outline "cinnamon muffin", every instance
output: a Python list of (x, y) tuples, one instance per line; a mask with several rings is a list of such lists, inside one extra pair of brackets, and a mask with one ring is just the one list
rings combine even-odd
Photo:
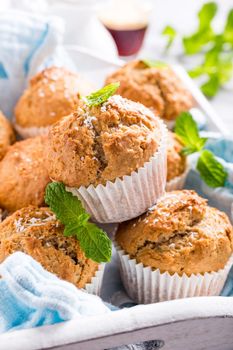
[(39, 136), (37, 137), (17, 142), (9, 148), (4, 158), (0, 163), (0, 207), (10, 212), (17, 210), (30, 204), (40, 206), (44, 204), (44, 194), (46, 186), (50, 181), (47, 171), (44, 165), (44, 153), (43, 149), (46, 136)]
[[(233, 248), (233, 229), (227, 216), (222, 212), (207, 205), (207, 201), (199, 196), (193, 191), (184, 190), (170, 192), (160, 199), (157, 204), (142, 216), (134, 220), (121, 224), (116, 235), (116, 241), (119, 248), (119, 254), (124, 283), (128, 291), (137, 289), (136, 283), (141, 283), (141, 288), (135, 292), (134, 299), (142, 298), (144, 302), (199, 295), (219, 295), (231, 266), (230, 260)], [(143, 289), (143, 283), (148, 283), (148, 277), (151, 282), (151, 289), (148, 287), (148, 295), (140, 296)], [(145, 280), (137, 281), (141, 272), (149, 274)], [(134, 268), (130, 263), (135, 259)], [(135, 268), (140, 265), (142, 271)], [(150, 268), (150, 274), (146, 267)]]
[[(107, 222), (122, 221), (137, 215), (145, 210), (156, 201), (157, 196), (163, 194), (166, 178), (166, 129), (161, 120), (155, 117), (151, 111), (142, 105), (123, 98), (119, 94), (111, 97), (100, 106), (90, 107), (84, 103), (83, 105), (78, 107), (77, 111), (61, 120), (52, 127), (49, 132), (47, 148), (45, 149), (48, 173), (51, 179), (64, 183), (68, 187), (74, 189), (72, 193), (82, 200), (85, 207), (98, 222)], [(147, 199), (137, 188), (142, 180), (146, 189), (151, 189)], [(119, 200), (125, 213), (123, 217), (120, 217), (119, 208), (108, 207)], [(126, 198), (128, 193), (132, 195), (137, 190), (137, 197), (133, 198), (134, 208), (130, 206), (130, 214), (126, 214), (131, 201), (130, 197)], [(157, 183), (152, 183), (152, 177), (146, 179), (148, 166), (153, 173), (155, 181), (159, 176)], [(145, 198), (144, 203), (142, 198), (138, 198), (138, 204), (142, 208), (137, 210), (135, 202), (139, 194)], [(133, 185), (133, 179), (125, 181), (125, 177), (132, 177), (132, 173), (137, 183)], [(105, 213), (100, 213), (105, 217), (97, 215), (101, 204)], [(107, 207), (111, 209), (110, 218), (106, 212)], [(129, 190), (124, 185), (131, 185)], [(88, 192), (88, 187), (91, 193)]]
[(77, 74), (60, 67), (50, 67), (37, 74), (32, 78), (28, 87), (20, 98), (15, 108), (15, 127), (18, 133), (24, 138), (46, 133), (48, 131), (48, 127), (50, 126), (61, 118), (71, 113), (75, 108), (81, 95), (85, 95), (91, 92), (92, 88), (90, 84), (83, 79)]
[(58, 221), (53, 213), (47, 208), (39, 208), (30, 206), (17, 211), (13, 214), (5, 219), (0, 225), (0, 260), (1, 262), (9, 255), (17, 251), (21, 251), (32, 256), (36, 260), (46, 269), (50, 272), (54, 273), (59, 277), (72, 283), (81, 288), (85, 287), (86, 283), (89, 283), (98, 269), (98, 264), (90, 259), (87, 259), (81, 249), (78, 241), (73, 237), (67, 237), (63, 235), (64, 226)]
[(122, 96), (143, 104), (147, 107), (152, 108), (155, 112), (157, 114), (166, 121), (174, 121), (177, 116), (182, 112), (189, 110), (194, 104), (192, 96), (175, 73), (169, 66), (155, 67), (150, 68), (142, 61), (137, 60), (129, 62), (112, 74), (106, 79), (106, 84), (115, 81), (120, 81), (120, 86), (117, 92)]
[(168, 135), (167, 158), (167, 180), (166, 189), (167, 191), (176, 190), (182, 189), (184, 185), (188, 172), (187, 156), (183, 155), (182, 152), (183, 146), (176, 136), (175, 133), (169, 132)]
[(13, 129), (10, 123), (6, 118), (0, 111), (0, 160), (2, 159), (7, 151), (7, 150), (11, 144), (15, 141), (15, 137)]

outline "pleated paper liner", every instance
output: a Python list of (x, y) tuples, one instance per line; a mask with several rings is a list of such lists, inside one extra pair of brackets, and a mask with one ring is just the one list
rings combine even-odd
[(168, 272), (160, 273), (159, 269), (153, 270), (149, 267), (144, 267), (142, 263), (137, 263), (135, 259), (132, 259), (115, 243), (116, 248), (119, 260), (121, 276), (124, 286), (129, 296), (136, 302), (142, 304), (146, 304), (182, 298), (204, 296), (219, 296), (224, 285), (233, 262), (233, 254), (223, 269), (219, 270), (220, 271), (201, 274), (192, 274), (190, 277), (185, 274), (181, 276), (177, 274), (171, 275)]
[(51, 126), (41, 127), (23, 127), (19, 126), (15, 121), (13, 125), (17, 133), (24, 139), (48, 134), (50, 127)]
[(84, 290), (91, 294), (97, 295), (99, 296), (100, 294), (103, 280), (105, 265), (103, 262), (101, 265), (100, 263), (97, 272), (96, 270), (95, 277), (94, 275), (91, 279), (91, 282), (86, 284)]
[(166, 183), (166, 191), (169, 192), (175, 190), (180, 190), (184, 188), (184, 185), (190, 169), (191, 168), (187, 165), (185, 172), (179, 176), (176, 177), (172, 179)]
[(66, 187), (66, 190), (69, 191), (80, 199), (85, 208), (90, 214), (93, 220), (102, 223), (115, 223), (128, 220), (138, 216), (145, 212), (148, 208), (155, 204), (158, 199), (165, 193), (167, 160), (166, 154), (167, 140), (167, 129), (163, 122), (159, 120), (161, 132), (161, 143), (157, 151), (153, 157), (140, 168), (132, 173), (121, 178), (116, 178), (115, 182), (107, 181), (106, 185), (99, 184), (95, 188), (92, 184), (87, 188), (83, 186), (79, 188), (70, 187)]

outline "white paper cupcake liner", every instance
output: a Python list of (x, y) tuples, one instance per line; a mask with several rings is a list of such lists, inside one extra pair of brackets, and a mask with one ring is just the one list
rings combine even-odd
[(97, 295), (99, 296), (100, 294), (103, 280), (105, 265), (103, 262), (102, 264), (100, 264), (97, 271), (96, 270), (95, 276), (92, 277), (91, 282), (86, 284), (84, 290), (91, 294)]
[(166, 183), (166, 191), (169, 192), (175, 190), (180, 190), (184, 188), (184, 186), (187, 176), (189, 172), (190, 168), (191, 167), (187, 166), (185, 172), (183, 174), (172, 179)]
[(90, 214), (93, 220), (102, 223), (115, 223), (128, 220), (138, 216), (145, 212), (148, 208), (155, 204), (158, 199), (165, 193), (166, 179), (167, 159), (166, 155), (167, 139), (167, 129), (163, 122), (159, 120), (161, 132), (161, 143), (157, 151), (153, 157), (140, 168), (129, 176), (128, 175), (121, 178), (117, 178), (114, 182), (107, 181), (106, 185), (99, 184), (96, 188), (92, 185), (86, 188), (82, 185), (80, 188), (66, 187), (66, 190), (70, 192), (81, 200), (84, 207)]
[(233, 254), (223, 269), (216, 272), (201, 274), (192, 274), (190, 277), (184, 274), (180, 277), (177, 273), (171, 276), (168, 272), (160, 273), (159, 269), (153, 270), (149, 267), (144, 267), (142, 263), (137, 263), (135, 259), (130, 259), (129, 255), (128, 255), (116, 245), (117, 254), (119, 259), (121, 276), (124, 286), (129, 296), (136, 302), (142, 304), (146, 304), (183, 298), (203, 296), (216, 296), (220, 295), (228, 275), (230, 269), (233, 263)]
[(50, 128), (50, 126), (44, 127), (22, 127), (20, 126), (16, 123), (14, 123), (14, 128), (19, 135), (24, 139), (25, 139), (38, 136), (45, 135), (47, 134)]

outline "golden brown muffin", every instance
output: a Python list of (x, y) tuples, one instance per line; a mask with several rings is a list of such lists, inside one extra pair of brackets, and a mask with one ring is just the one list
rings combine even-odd
[(46, 136), (38, 136), (38, 137), (25, 140), (16, 143), (10, 147), (4, 158), (0, 163), (0, 207), (10, 212), (12, 212), (23, 207), (30, 205), (30, 204), (40, 206), (44, 204), (44, 194), (46, 186), (50, 181), (47, 171), (44, 165), (44, 154), (43, 149)]
[(173, 179), (178, 176), (182, 175), (185, 171), (187, 166), (187, 161), (186, 156), (182, 155), (181, 153), (183, 146), (179, 141), (174, 133), (170, 132), (168, 134), (167, 161), (167, 181), (169, 181)]
[(173, 120), (182, 112), (189, 110), (194, 104), (192, 96), (174, 72), (169, 66), (157, 67), (150, 68), (141, 61), (133, 61), (128, 63), (109, 76), (106, 80), (106, 84), (117, 81), (121, 82), (117, 92), (122, 96), (143, 104), (147, 107), (151, 108), (162, 118), (166, 120)]
[(176, 273), (181, 274), (185, 273), (188, 275), (216, 271), (223, 268), (232, 254), (233, 244), (233, 229), (227, 216), (222, 212), (214, 208), (208, 206), (206, 200), (200, 197), (193, 191), (184, 190), (170, 192), (158, 201), (158, 203), (145, 214), (137, 219), (121, 224), (116, 235), (116, 241), (122, 249), (139, 263), (141, 262), (145, 266), (149, 266), (162, 272), (166, 271), (172, 274)]
[(0, 160), (2, 159), (7, 151), (8, 147), (15, 141), (15, 137), (14, 132), (10, 123), (0, 111)]
[(63, 117), (71, 113), (75, 108), (81, 95), (86, 95), (91, 92), (92, 87), (78, 75), (60, 67), (50, 67), (39, 73), (31, 79), (29, 87), (24, 92), (17, 104), (15, 110), (15, 120), (17, 125), (24, 128), (33, 127), (46, 127), (51, 125)]
[(48, 146), (45, 150), (47, 161), (47, 166), (50, 177), (55, 180), (62, 182), (66, 185), (72, 187), (95, 185), (130, 174), (145, 164), (157, 150), (161, 142), (161, 122), (154, 115), (151, 111), (142, 105), (123, 98), (119, 94), (109, 98), (102, 106), (90, 107), (84, 104), (78, 107), (77, 111), (69, 116), (64, 118), (54, 125), (50, 130), (48, 138)]
[(46, 269), (50, 272), (54, 273), (59, 277), (68, 281), (80, 288), (84, 287), (86, 283), (90, 282), (92, 277), (98, 268), (98, 264), (86, 258), (80, 247), (79, 242), (73, 237), (66, 237), (63, 235), (64, 227), (56, 218), (52, 212), (47, 208), (39, 208), (31, 206), (19, 210), (4, 220), (0, 225), (0, 263), (9, 255), (17, 251), (21, 251), (32, 256), (36, 260)]

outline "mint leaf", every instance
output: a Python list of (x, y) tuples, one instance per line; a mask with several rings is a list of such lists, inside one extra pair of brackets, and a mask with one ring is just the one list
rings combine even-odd
[(200, 177), (204, 180), (209, 187), (213, 187), (214, 188), (219, 187), (223, 187), (227, 178), (227, 173), (221, 163), (218, 162), (218, 161), (213, 154), (213, 153), (207, 150), (203, 150), (198, 160), (197, 165), (197, 169), (200, 173)]
[(231, 43), (233, 46), (233, 9), (231, 9), (228, 14), (228, 15), (224, 31), (224, 38), (225, 42)]
[(211, 23), (217, 12), (218, 8), (217, 4), (214, 2), (208, 2), (203, 5), (198, 14), (199, 22), (199, 31), (210, 27)]
[(165, 63), (161, 61), (154, 60), (150, 60), (146, 59), (141, 61), (149, 68), (165, 68), (169, 66)]
[(168, 40), (166, 46), (166, 50), (168, 50), (171, 46), (173, 43), (177, 34), (176, 30), (172, 27), (168, 25), (168, 26), (165, 27), (162, 32), (162, 35), (167, 36)]
[(97, 91), (92, 93), (84, 98), (84, 99), (86, 103), (89, 107), (101, 105), (103, 103), (108, 100), (108, 98), (114, 94), (118, 88), (119, 88), (120, 84), (119, 82), (115, 82), (108, 85)]
[(199, 21), (198, 28), (192, 35), (184, 37), (183, 40), (183, 44), (186, 55), (187, 54), (191, 55), (200, 52), (202, 48), (212, 40), (214, 40), (215, 36), (214, 32), (211, 26), (211, 23), (217, 12), (217, 4), (214, 2), (211, 2), (204, 4), (198, 13), (198, 17)]
[(89, 258), (97, 262), (105, 262), (110, 260), (111, 256), (111, 242), (106, 233), (94, 224), (89, 222), (90, 215), (84, 209), (80, 200), (69, 192), (66, 191), (64, 184), (58, 182), (54, 182), (47, 185), (45, 197), (45, 202), (55, 214), (57, 218), (62, 222), (65, 227), (64, 232), (64, 236), (73, 236), (77, 238), (80, 244), (81, 248), (84, 252), (87, 258)]
[(196, 123), (189, 112), (184, 112), (180, 114), (176, 120), (175, 128), (175, 132), (178, 137), (184, 145), (185, 146), (183, 149), (182, 153), (187, 155), (200, 151), (204, 146), (207, 140), (206, 138), (200, 138), (198, 128)]
[(210, 77), (208, 81), (201, 85), (201, 89), (204, 94), (208, 97), (214, 97), (217, 93), (220, 87), (220, 83), (219, 79), (217, 75), (214, 75)]
[(187, 55), (192, 55), (197, 53), (201, 51), (203, 47), (204, 46), (210, 42), (214, 37), (214, 33), (212, 29), (210, 28), (199, 31), (198, 31), (198, 32), (190, 36), (184, 37), (183, 40), (183, 44), (184, 50)]

